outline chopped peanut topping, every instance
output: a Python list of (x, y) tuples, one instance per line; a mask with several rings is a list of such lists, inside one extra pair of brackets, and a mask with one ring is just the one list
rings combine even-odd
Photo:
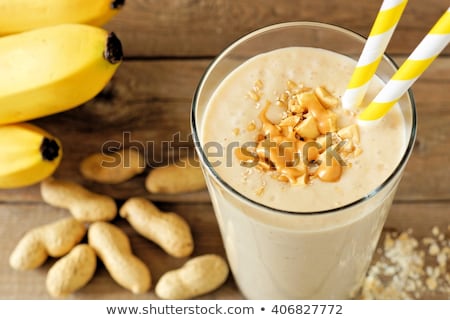
[(338, 135), (343, 139), (347, 139), (351, 140), (356, 144), (360, 142), (359, 131), (358, 126), (355, 124), (353, 124), (343, 128), (338, 131)]
[(258, 89), (256, 90), (261, 90), (263, 87), (263, 82), (261, 80), (257, 80), (254, 85), (254, 88)]
[(260, 99), (260, 95), (256, 92), (252, 90), (253, 91), (249, 91), (248, 94), (250, 98), (256, 102), (258, 102)]
[(315, 89), (315, 93), (317, 97), (323, 106), (328, 109), (332, 109), (336, 108), (339, 104), (339, 99), (333, 96), (326, 88), (321, 86)]
[(256, 123), (253, 121), (251, 121), (247, 126), (247, 130), (250, 131), (254, 131), (256, 128)]
[(308, 117), (303, 121), (302, 121), (299, 125), (295, 127), (295, 131), (298, 135), (307, 139), (316, 139), (320, 134), (319, 129), (318, 131), (318, 126), (317, 122), (314, 117)]
[(263, 87), (263, 84), (261, 80), (257, 80), (254, 84), (253, 88), (248, 93), (248, 95), (252, 100), (256, 102), (260, 101), (261, 97), (261, 91)]
[[(314, 177), (326, 182), (335, 182), (339, 180), (342, 174), (345, 163), (341, 157), (355, 157), (363, 152), (359, 146), (360, 139), (358, 126), (354, 124), (339, 129), (337, 122), (337, 116), (332, 110), (339, 106), (339, 99), (331, 94), (324, 86), (313, 89), (297, 85), (294, 81), (288, 80), (286, 84), (286, 90), (275, 98), (275, 104), (285, 110), (282, 119), (276, 124), (267, 118), (267, 112), (273, 103), (267, 100), (259, 115), (259, 119), (261, 123), (254, 146), (237, 148), (235, 154), (243, 166), (254, 166), (264, 172), (271, 172), (275, 179), (295, 185), (307, 185)], [(261, 98), (263, 85), (262, 81), (258, 80), (248, 95), (257, 103)], [(258, 129), (253, 120), (247, 127), (248, 132)]]

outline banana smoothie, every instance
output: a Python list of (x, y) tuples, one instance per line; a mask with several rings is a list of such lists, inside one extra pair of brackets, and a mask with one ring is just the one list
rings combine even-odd
[[(402, 116), (398, 107), (377, 123), (361, 126), (357, 124), (356, 113), (343, 110), (338, 99), (345, 90), (347, 82), (355, 67), (355, 61), (335, 53), (315, 48), (292, 48), (278, 49), (258, 56), (245, 63), (226, 78), (216, 90), (208, 105), (203, 126), (202, 143), (206, 146), (205, 150), (220, 177), (240, 193), (254, 201), (275, 209), (296, 212), (311, 212), (327, 210), (343, 206), (367, 195), (383, 182), (395, 170), (405, 149), (405, 132)], [(328, 161), (331, 165), (338, 161), (341, 172), (334, 182), (317, 177), (318, 157), (323, 157), (321, 162), (326, 165), (326, 152), (319, 153), (328, 147), (330, 152)], [(382, 81), (373, 81), (365, 100), (370, 101), (382, 87)], [(311, 110), (311, 104), (319, 104), (319, 110)], [(268, 160), (259, 161), (258, 153)], [(325, 124), (319, 128), (321, 116)], [(276, 161), (286, 162), (277, 167)], [(298, 153), (296, 159), (290, 153)], [(224, 150), (218, 153), (216, 149)]]
[[(403, 99), (381, 120), (368, 124), (360, 124), (357, 120), (358, 110), (343, 110), (340, 101), (357, 62), (344, 55), (320, 48), (291, 46), (272, 50), (253, 56), (228, 73), (216, 86), (205, 105), (202, 118), (199, 122), (198, 138), (207, 184), (233, 275), (242, 293), (249, 299), (347, 299), (356, 297), (370, 262), (399, 182), (408, 147), (408, 130), (401, 106), (410, 106), (409, 100)], [(363, 104), (367, 105), (384, 85), (376, 76), (371, 82)]]

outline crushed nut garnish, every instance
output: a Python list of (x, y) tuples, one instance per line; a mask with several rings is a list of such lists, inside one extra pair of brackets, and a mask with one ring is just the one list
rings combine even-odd
[(262, 93), (261, 91), (263, 87), (263, 83), (261, 80), (257, 80), (254, 84), (253, 89), (248, 92), (248, 96), (254, 101), (256, 102), (260, 101)]
[[(255, 147), (249, 148), (242, 147), (236, 150), (236, 155), (244, 166), (254, 166), (263, 172), (270, 172), (275, 179), (297, 185), (305, 185), (315, 178), (328, 182), (334, 182), (339, 180), (342, 174), (343, 168), (346, 164), (344, 160), (358, 156), (362, 151), (359, 145), (359, 130), (356, 124), (341, 128), (338, 127), (336, 113), (332, 111), (339, 106), (339, 99), (331, 94), (326, 88), (320, 87), (313, 89), (299, 85), (294, 81), (288, 79), (285, 91), (275, 97), (275, 104), (283, 109), (283, 115), (281, 120), (275, 123), (268, 119), (267, 112), (273, 103), (267, 100), (260, 113), (259, 118), (261, 124), (260, 131), (255, 142)], [(259, 79), (249, 92), (249, 96), (256, 102), (261, 100), (263, 84)], [(253, 122), (247, 127), (248, 131), (256, 130), (257, 125)]]
[(247, 130), (250, 132), (255, 130), (256, 129), (256, 125), (255, 121), (251, 121), (247, 126)]
[(266, 186), (264, 182), (263, 182), (261, 186), (260, 186), (255, 190), (255, 194), (258, 196), (260, 196), (264, 193), (265, 189)]

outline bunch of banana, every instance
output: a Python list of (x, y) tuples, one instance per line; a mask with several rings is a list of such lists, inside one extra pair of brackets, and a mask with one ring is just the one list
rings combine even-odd
[(20, 123), (26, 121), (61, 112), (78, 106), (90, 100), (104, 88), (116, 71), (122, 60), (122, 48), (121, 43), (114, 33), (110, 33), (99, 27), (86, 24), (100, 24), (111, 18), (125, 1), (99, 0), (0, 0), (0, 34), (30, 30), (0, 38), (0, 188), (12, 188), (26, 186), (36, 183), (52, 174), (59, 165), (62, 154), (61, 143), (44, 130), (30, 124)]

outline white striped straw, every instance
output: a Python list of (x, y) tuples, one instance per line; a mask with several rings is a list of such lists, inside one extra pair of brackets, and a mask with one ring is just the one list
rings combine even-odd
[(345, 92), (342, 98), (342, 104), (344, 108), (350, 109), (358, 107), (361, 103), (365, 95), (371, 79), (375, 73), (390, 40), (407, 3), (407, 0), (384, 0), (377, 16), (353, 74)]
[(360, 113), (358, 117), (361, 120), (375, 120), (380, 118), (386, 114), (391, 108), (412, 85), (437, 57), (443, 49), (447, 46), (450, 41), (450, 6), (403, 64), (390, 80), (369, 105), (369, 106)]

